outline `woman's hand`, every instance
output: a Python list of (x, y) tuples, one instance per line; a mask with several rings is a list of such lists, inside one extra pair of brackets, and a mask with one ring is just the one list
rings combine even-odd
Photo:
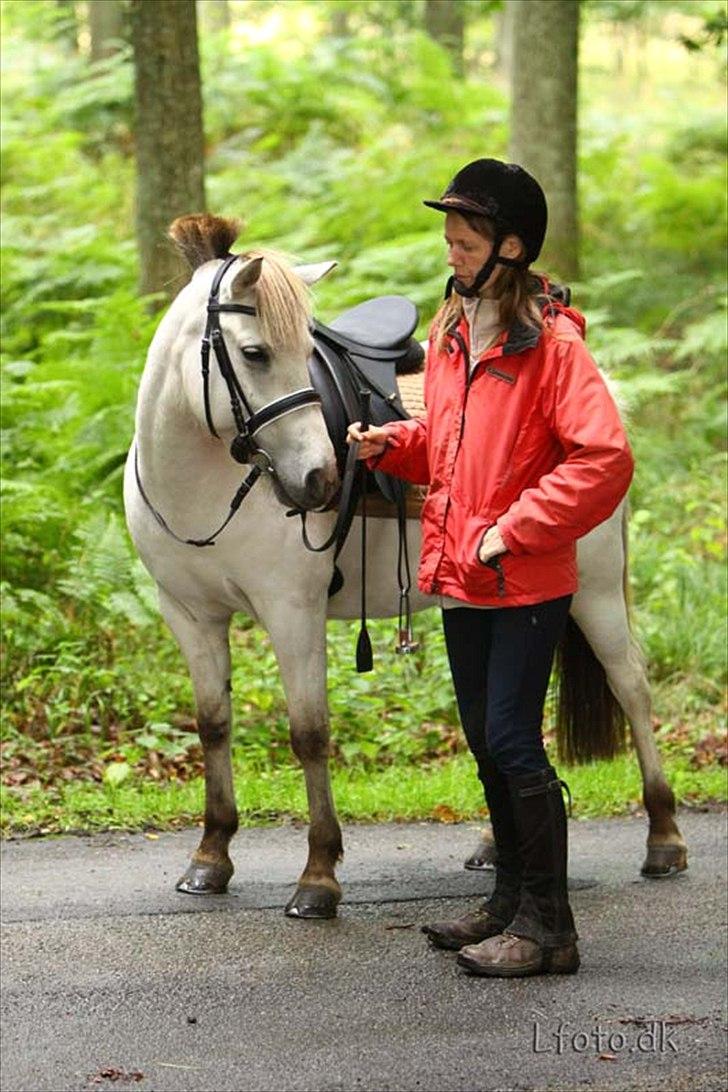
[(485, 533), (478, 550), (478, 556), (481, 563), (485, 564), (492, 558), (502, 553), (506, 552), (506, 548), (497, 525), (494, 525)]
[(381, 455), (384, 451), (388, 442), (388, 433), (386, 428), (371, 426), (364, 432), (361, 431), (361, 422), (354, 422), (349, 425), (347, 435), (347, 443), (359, 442), (358, 461)]

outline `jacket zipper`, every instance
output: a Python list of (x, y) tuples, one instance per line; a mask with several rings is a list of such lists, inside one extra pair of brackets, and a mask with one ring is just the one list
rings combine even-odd
[(489, 559), (487, 562), (482, 562), (484, 566), (492, 569), (496, 573), (497, 579), (497, 593), (499, 598), (505, 597), (505, 579), (500, 557), (499, 555)]
[[(466, 372), (465, 395), (461, 412), (460, 429), (456, 454), (456, 458), (462, 441), (464, 430), (466, 405), (473, 377), (478, 364), (471, 368), (467, 348), (460, 332), (456, 330), (454, 337), (462, 351)], [(481, 564), (493, 570), (497, 578), (497, 593), (499, 598), (505, 597), (505, 578), (500, 558), (496, 556)], [(448, 495), (448, 502), (445, 515), (446, 520), (450, 505), (450, 499)], [(509, 382), (514, 382), (511, 376), (507, 376)], [(486, 370), (491, 371), (491, 367)]]

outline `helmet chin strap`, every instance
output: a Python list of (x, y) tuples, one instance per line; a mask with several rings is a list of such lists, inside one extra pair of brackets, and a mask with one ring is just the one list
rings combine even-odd
[(513, 268), (525, 267), (528, 263), (522, 260), (500, 256), (499, 251), (505, 237), (501, 234), (494, 239), (490, 255), (475, 277), (471, 285), (466, 285), (455, 276), (451, 276), (446, 284), (445, 299), (449, 298), (453, 289), (460, 295), (467, 298), (471, 298), (477, 296), (483, 286), (489, 279), (497, 264)]

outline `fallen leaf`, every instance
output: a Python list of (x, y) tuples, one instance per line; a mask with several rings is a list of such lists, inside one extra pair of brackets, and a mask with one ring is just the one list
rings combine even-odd
[(88, 1077), (88, 1081), (93, 1084), (100, 1084), (103, 1080), (114, 1082), (120, 1081), (129, 1082), (139, 1082), (145, 1079), (144, 1074), (138, 1070), (126, 1071), (117, 1067), (104, 1067)]
[(715, 763), (725, 767), (728, 763), (728, 743), (725, 736), (714, 732), (709, 732), (696, 742), (690, 764), (698, 769)]

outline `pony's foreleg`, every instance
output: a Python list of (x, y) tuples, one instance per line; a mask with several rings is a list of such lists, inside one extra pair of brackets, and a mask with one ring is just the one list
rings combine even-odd
[(205, 774), (205, 800), (204, 833), (187, 869), (175, 886), (179, 892), (194, 894), (212, 894), (224, 892), (234, 870), (228, 851), (229, 843), (238, 826), (238, 819), (234, 796), (230, 748), (231, 717), (229, 627), (230, 618), (216, 619), (198, 618), (171, 596), (160, 590), (160, 604), (163, 616), (176, 638), (188, 665), (196, 699), (198, 730), (203, 751)]
[(660, 756), (652, 731), (650, 689), (641, 652), (631, 635), (624, 599), (621, 594), (613, 596), (575, 596), (572, 614), (606, 673), (608, 684), (624, 712), (630, 725), (643, 781), (643, 798), (649, 821), (646, 857), (641, 870), (643, 875), (651, 877), (666, 877), (687, 868), (687, 847), (675, 820), (675, 797), (666, 780)]
[(334, 918), (342, 892), (335, 875), (335, 867), (343, 852), (341, 832), (331, 790), (328, 765), (329, 743), (329, 721), (326, 688), (326, 629), (324, 603), (307, 610), (282, 610), (278, 604), (273, 617), (266, 611), (265, 622), (275, 650), (288, 705), (292, 749), (302, 765), (306, 787), (310, 821), (308, 837), (309, 850), (307, 862), (285, 911), (288, 916), (299, 918)]

